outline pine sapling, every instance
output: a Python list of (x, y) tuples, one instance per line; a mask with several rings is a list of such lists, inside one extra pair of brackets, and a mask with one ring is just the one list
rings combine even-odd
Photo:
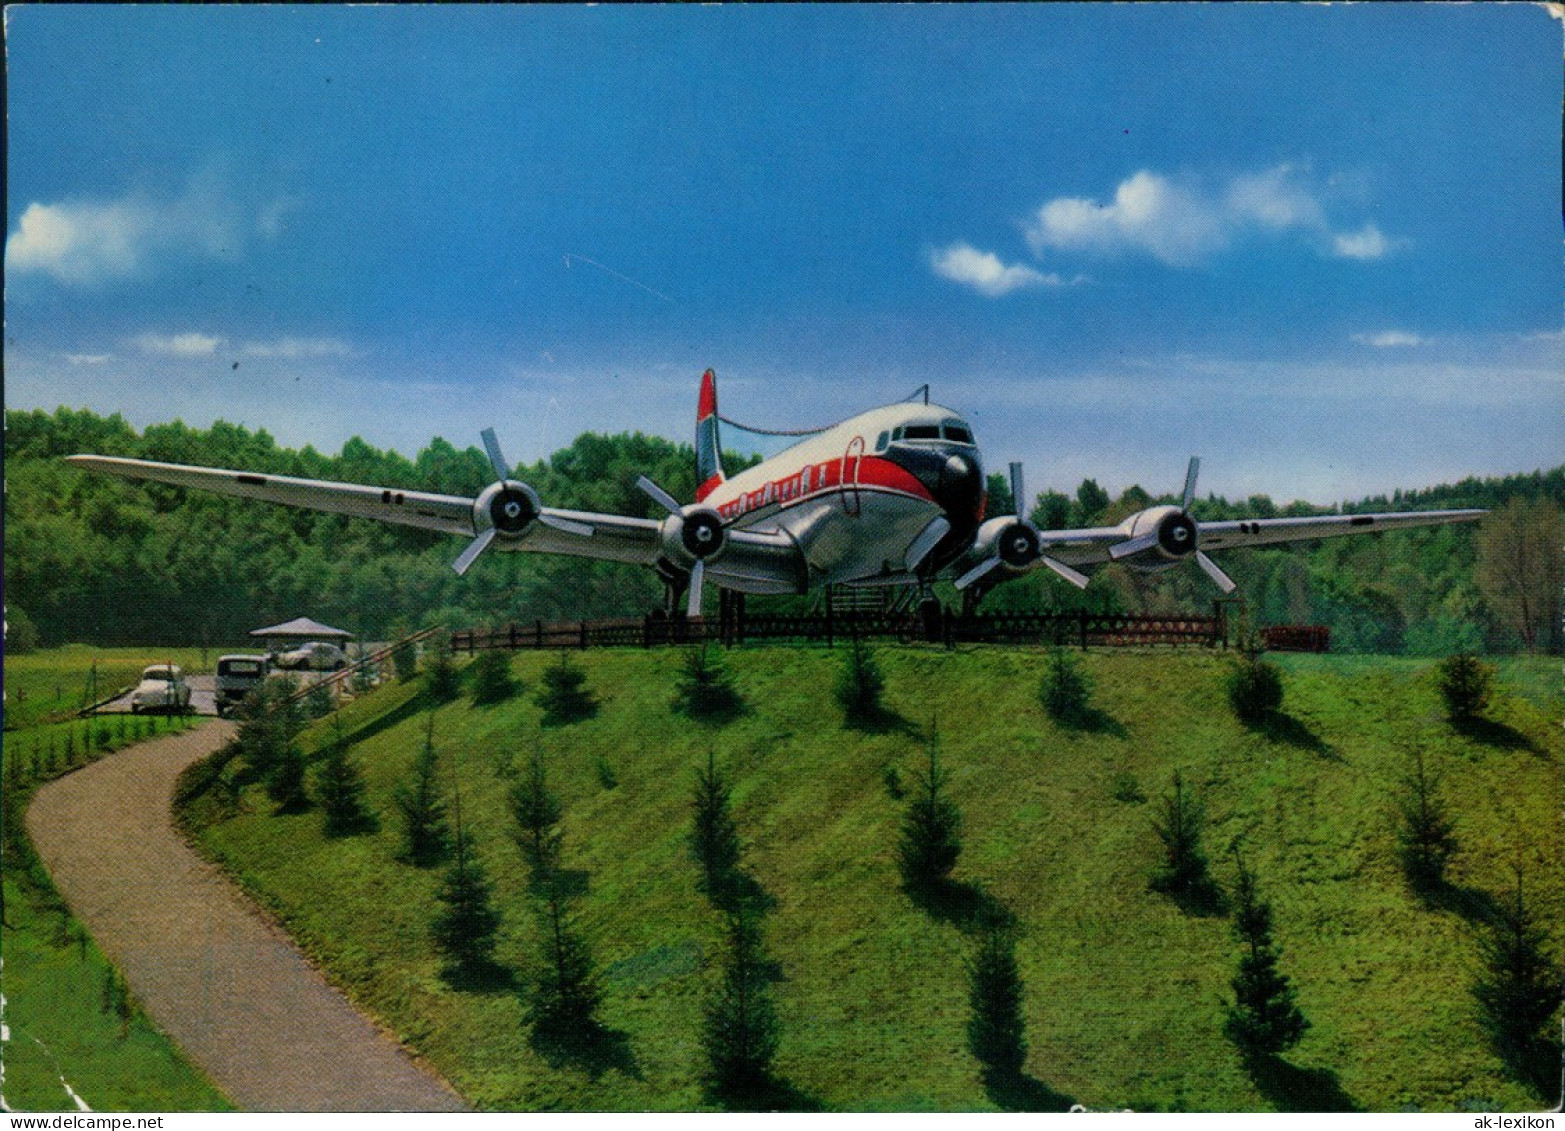
[(1259, 897), (1253, 877), (1236, 853), (1239, 874), (1235, 891), (1234, 930), (1243, 945), (1238, 971), (1231, 983), (1235, 998), (1227, 1007), (1223, 1031), (1249, 1063), (1275, 1055), (1298, 1043), (1309, 1024), (1296, 1005), (1296, 993), (1290, 981), (1278, 968), (1278, 951), (1272, 940), (1271, 906)]
[(987, 1072), (1005, 1078), (1020, 1076), (1026, 1053), (1024, 1023), (1021, 1011), (1024, 991), (1015, 956), (1015, 937), (1009, 930), (991, 928), (982, 933), (976, 950), (968, 961), (969, 999), (968, 1048)]
[(449, 850), (450, 834), (437, 778), (438, 759), (433, 740), (434, 715), (429, 712), (424, 742), (414, 761), (412, 781), (396, 791), (395, 800), (404, 821), (403, 859), (417, 867), (430, 867), (445, 859)]
[(741, 850), (737, 829), (731, 810), (731, 787), (726, 777), (716, 766), (714, 754), (710, 753), (705, 769), (698, 773), (693, 799), (693, 813), (690, 843), (693, 856), (701, 869), (700, 888), (716, 907), (727, 907), (735, 890)]
[(927, 746), (928, 764), (913, 788), (913, 796), (903, 817), (898, 852), (899, 867), (905, 886), (915, 892), (937, 888), (949, 878), (961, 852), (961, 814), (955, 803), (944, 794), (947, 776), (940, 766), (938, 735), (933, 728)]
[(1457, 847), (1454, 828), (1438, 792), (1438, 779), (1427, 768), (1422, 749), (1415, 751), (1413, 765), (1403, 781), (1401, 793), (1397, 799), (1401, 820), (1397, 831), (1400, 860), (1407, 879), (1415, 890), (1425, 892), (1437, 890), (1444, 882), (1444, 871), (1448, 860)]
[(701, 1042), (706, 1062), (702, 1077), (710, 1094), (730, 1102), (750, 1100), (764, 1093), (772, 1083), (771, 1068), (778, 1044), (778, 1020), (769, 989), (770, 969), (763, 950), (757, 916), (751, 911), (734, 911), (727, 914), (720, 980), (706, 1006)]

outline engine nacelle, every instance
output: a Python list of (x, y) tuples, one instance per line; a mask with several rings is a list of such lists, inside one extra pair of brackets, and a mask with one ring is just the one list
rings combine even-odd
[(1032, 565), (1041, 554), (1041, 540), (1037, 529), (1028, 521), (1011, 516), (1000, 516), (987, 520), (981, 524), (968, 551), (963, 556), (964, 563), (977, 563), (997, 556), (1007, 566), (1018, 569), (1024, 569)]
[(670, 515), (661, 523), (660, 534), (664, 555), (670, 562), (683, 569), (689, 569), (699, 561), (709, 561), (721, 556), (727, 545), (726, 529), (719, 514), (710, 507), (692, 505)]
[(503, 538), (518, 538), (536, 521), (543, 507), (536, 491), (525, 483), (507, 479), (491, 484), (474, 501), (474, 532), (479, 534), (492, 529)]
[(1126, 521), (1127, 541), (1155, 534), (1157, 542), (1130, 560), (1144, 559), (1154, 555), (1164, 562), (1177, 562), (1193, 554), (1199, 547), (1198, 527), (1193, 518), (1178, 506), (1163, 505), (1142, 510)]

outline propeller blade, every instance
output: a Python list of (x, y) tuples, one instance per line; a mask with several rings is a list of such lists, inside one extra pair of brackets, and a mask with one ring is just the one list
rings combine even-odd
[(683, 507), (673, 497), (643, 474), (638, 477), (636, 484), (640, 489), (670, 513), (679, 513)]
[(958, 590), (965, 590), (1002, 564), (1002, 559), (997, 556), (991, 556), (965, 573), (953, 583)]
[(1020, 520), (1026, 520), (1026, 511), (1023, 472), (1023, 466), (1020, 461), (1009, 463), (1010, 483), (1016, 517)]
[(1039, 558), (1040, 562), (1061, 577), (1078, 588), (1085, 589), (1088, 585), (1090, 580), (1087, 576), (1057, 560), (1044, 555)]
[(689, 582), (689, 594), (687, 608), (687, 616), (692, 618), (701, 616), (703, 583), (704, 579), (704, 561), (697, 559), (691, 571)]
[(537, 517), (539, 522), (561, 532), (582, 537), (590, 537), (595, 533), (592, 526), (544, 513), (540, 513)]
[(1226, 593), (1232, 593), (1237, 587), (1235, 582), (1203, 551), (1197, 550), (1194, 556), (1197, 562), (1204, 572)]
[(1111, 560), (1117, 561), (1134, 555), (1156, 546), (1159, 540), (1156, 531), (1109, 547), (1108, 554)]
[(1193, 456), (1189, 463), (1182, 497), (1181, 510), (1187, 512), (1193, 500), (1199, 471), (1200, 458)]
[(951, 529), (949, 521), (942, 516), (937, 516), (929, 523), (909, 547), (905, 559), (905, 564), (909, 573), (916, 572), (917, 568)]
[(493, 428), (485, 428), (481, 433), (484, 446), (498, 480), (507, 480), (510, 476), (510, 470), (501, 450)]
[(490, 528), (480, 533), (463, 551), (451, 565), (458, 577), (463, 575), (483, 551), (487, 548), (497, 535), (497, 530)]

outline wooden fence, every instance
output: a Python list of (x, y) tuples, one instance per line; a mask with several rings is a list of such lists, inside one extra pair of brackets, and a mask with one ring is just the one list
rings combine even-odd
[(999, 613), (963, 616), (944, 610), (928, 619), (916, 612), (882, 613), (860, 612), (785, 615), (763, 614), (707, 619), (650, 615), (645, 618), (521, 624), (492, 629), (459, 630), (450, 634), (453, 651), (463, 653), (500, 649), (579, 649), (608, 646), (652, 647), (712, 641), (728, 645), (766, 641), (798, 641), (831, 644), (844, 639), (894, 639), (902, 642), (1042, 644), (1076, 646), (1185, 645), (1226, 646), (1226, 627), (1223, 615), (1166, 617), (1099, 614)]

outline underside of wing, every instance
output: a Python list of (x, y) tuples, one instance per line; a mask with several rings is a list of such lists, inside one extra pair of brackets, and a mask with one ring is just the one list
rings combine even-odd
[(1414, 527), (1471, 522), (1481, 519), (1487, 512), (1482, 509), (1297, 517), (1241, 521), (1203, 522), (1199, 524), (1200, 544), (1203, 549), (1218, 549), (1275, 544)]
[(83, 469), (134, 479), (157, 482), (301, 508), (366, 518), (447, 533), (474, 535), (473, 499), (462, 497), (215, 468), (208, 468), (98, 455), (72, 455), (65, 461)]

